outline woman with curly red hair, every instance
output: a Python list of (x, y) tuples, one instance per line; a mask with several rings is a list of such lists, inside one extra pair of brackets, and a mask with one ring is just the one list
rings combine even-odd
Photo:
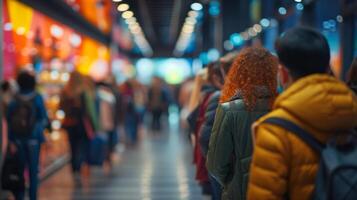
[(252, 123), (268, 112), (276, 96), (278, 61), (270, 52), (262, 48), (246, 48), (241, 51), (236, 58), (226, 78), (217, 112), (211, 135), (207, 160), (207, 166), (209, 171), (220, 184), (223, 188), (222, 199), (228, 199), (241, 200), (246, 199), (246, 192), (248, 180), (249, 169), (252, 153), (253, 144), (251, 134), (251, 127)]

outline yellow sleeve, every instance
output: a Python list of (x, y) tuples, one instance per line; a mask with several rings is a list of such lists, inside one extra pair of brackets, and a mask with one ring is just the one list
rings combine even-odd
[(285, 130), (275, 126), (267, 124), (262, 124), (257, 128), (256, 141), (250, 171), (250, 178), (248, 186), (248, 200), (284, 200), (287, 192), (288, 167), (290, 151), (288, 139), (287, 139)]

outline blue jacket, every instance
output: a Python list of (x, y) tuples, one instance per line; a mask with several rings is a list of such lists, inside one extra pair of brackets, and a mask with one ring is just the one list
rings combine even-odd
[[(36, 111), (36, 121), (35, 126), (33, 129), (30, 137), (25, 139), (37, 140), (40, 143), (44, 142), (45, 140), (43, 133), (45, 128), (48, 124), (49, 120), (44, 102), (44, 101), (41, 95), (36, 92), (32, 91), (20, 91), (18, 95), (26, 97), (27, 96), (35, 95), (33, 101)], [(11, 122), (11, 118), (15, 109), (16, 109), (17, 103), (14, 99), (10, 103), (8, 108), (6, 117), (8, 122)], [(12, 133), (11, 128), (12, 130), (11, 123), (9, 123), (8, 131), (8, 135), (9, 141), (13, 142), (20, 139), (24, 139), (23, 138), (19, 138), (14, 134)]]

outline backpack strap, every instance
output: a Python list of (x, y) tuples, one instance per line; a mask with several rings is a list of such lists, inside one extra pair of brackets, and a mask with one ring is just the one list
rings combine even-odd
[(263, 121), (263, 123), (266, 123), (279, 126), (293, 133), (301, 139), (312, 148), (316, 151), (316, 152), (321, 153), (323, 149), (324, 149), (326, 145), (325, 145), (316, 139), (309, 133), (294, 123), (290, 121), (281, 118), (273, 117), (271, 118), (269, 118)]

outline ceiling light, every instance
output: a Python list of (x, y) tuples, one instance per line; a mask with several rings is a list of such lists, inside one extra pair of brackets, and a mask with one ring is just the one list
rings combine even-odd
[(192, 33), (194, 30), (194, 26), (193, 25), (185, 24), (182, 29), (183, 32), (186, 33)]
[(191, 9), (195, 11), (199, 11), (203, 9), (203, 7), (201, 3), (196, 3), (198, 2), (191, 4)]
[(51, 35), (57, 38), (59, 38), (63, 36), (64, 32), (62, 28), (60, 26), (56, 25), (53, 25), (50, 27), (50, 31)]
[(185, 23), (194, 25), (195, 23), (196, 25), (197, 21), (195, 18), (187, 17), (185, 21)]
[(198, 17), (199, 13), (196, 11), (192, 10), (188, 12), (188, 16), (191, 17), (195, 18)]
[(303, 1), (301, 0), (295, 0), (295, 2), (299, 3)]
[(248, 40), (249, 38), (249, 34), (247, 32), (243, 32), (242, 34), (241, 32), (241, 35), (244, 40)]
[(142, 32), (141, 28), (137, 28), (139, 29), (133, 29), (132, 28), (131, 33), (136, 35), (142, 33)]
[(255, 24), (253, 27), (253, 29), (256, 31), (254, 32), (260, 33), (262, 30), (262, 26), (259, 24)]
[(113, 2), (121, 2), (123, 0), (113, 0)]
[(123, 12), (128, 10), (129, 9), (129, 5), (125, 3), (121, 4), (119, 4), (117, 8), (118, 11)]
[(339, 23), (342, 23), (343, 21), (343, 17), (340, 15), (339, 14), (336, 18)]
[(264, 27), (269, 27), (270, 23), (270, 21), (268, 19), (264, 18), (261, 20), (260, 19), (260, 24)]
[(253, 29), (255, 28), (249, 28), (248, 31), (249, 36), (253, 36), (253, 37), (257, 35), (257, 32)]
[(70, 37), (70, 43), (75, 47), (79, 47), (81, 43), (82, 40), (80, 36), (74, 33), (74, 35), (73, 33)]
[(122, 13), (122, 16), (124, 19), (128, 19), (134, 16), (134, 13), (131, 11), (126, 11)]
[(286, 15), (287, 13), (287, 12), (286, 8), (282, 7), (281, 6), (278, 10), (281, 15)]
[(296, 9), (300, 11), (304, 10), (304, 5), (301, 3), (297, 3), (296, 5)]
[(238, 46), (239, 46), (243, 44), (243, 38), (240, 34), (236, 33), (232, 34), (230, 37), (230, 41), (233, 45)]
[(131, 31), (136, 30), (141, 30), (141, 28), (138, 24), (134, 24), (136, 25), (129, 26), (129, 28)]
[(125, 20), (125, 21), (128, 25), (137, 23), (137, 21), (135, 17), (132, 17)]
[(234, 49), (234, 47), (230, 40), (226, 40), (224, 43), (224, 46), (225, 50), (230, 51)]

